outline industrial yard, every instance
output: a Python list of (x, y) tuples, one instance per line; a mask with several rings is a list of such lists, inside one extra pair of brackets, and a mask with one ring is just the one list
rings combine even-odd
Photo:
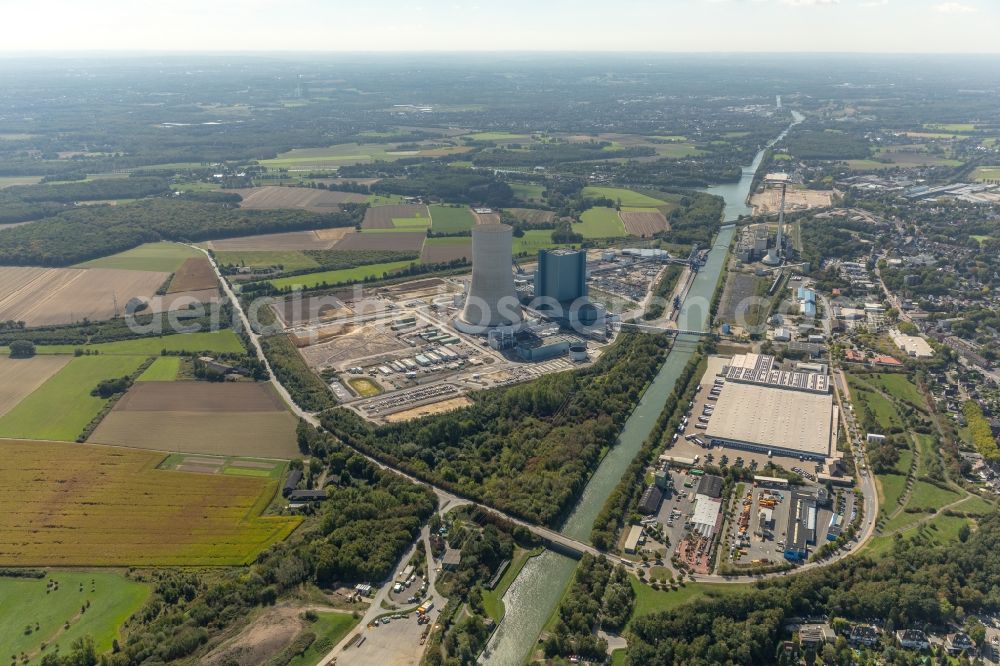
[[(324, 379), (339, 402), (374, 422), (398, 422), (468, 406), (468, 393), (515, 383), (593, 363), (616, 335), (618, 315), (626, 308), (635, 310), (647, 299), (670, 255), (662, 250), (585, 251), (559, 250), (542, 252), (538, 264), (514, 265), (510, 235), (501, 225), (478, 224), (473, 236), (491, 242), (488, 262), (481, 245), (471, 274), (417, 279), (371, 289), (340, 290), (324, 295), (283, 299), (272, 306), (286, 332), (309, 367)], [(469, 310), (470, 294), (473, 302), (499, 302), (502, 298), (514, 318), (498, 319), (499, 307)], [(604, 306), (608, 300), (622, 304), (617, 312)]]

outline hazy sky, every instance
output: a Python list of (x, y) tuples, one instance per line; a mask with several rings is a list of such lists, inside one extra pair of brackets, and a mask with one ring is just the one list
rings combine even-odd
[(445, 50), (712, 51), (1000, 52), (1000, 0), (492, 0), (167, 0), (0, 0), (0, 51), (105, 50), (191, 50), (398, 51)]

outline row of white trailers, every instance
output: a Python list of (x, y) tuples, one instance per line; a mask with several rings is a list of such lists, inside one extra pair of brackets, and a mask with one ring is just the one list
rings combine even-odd
[(420, 353), (413, 358), (404, 358), (378, 367), (378, 371), (387, 377), (395, 372), (403, 373), (416, 371), (419, 367), (427, 367), (444, 363), (451, 363), (459, 360), (463, 357), (453, 350), (442, 347), (433, 350)]

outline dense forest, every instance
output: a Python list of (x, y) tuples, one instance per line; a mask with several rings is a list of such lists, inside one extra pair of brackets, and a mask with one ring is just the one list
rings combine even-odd
[(96, 205), (74, 209), (24, 225), (0, 231), (0, 265), (19, 265), (66, 266), (130, 249), (144, 243), (166, 240), (190, 242), (218, 238), (286, 231), (352, 226), (360, 223), (365, 207), (346, 203), (342, 212), (319, 214), (298, 210), (244, 210), (217, 204), (168, 199), (146, 199), (127, 205), (115, 206)]
[[(632, 622), (626, 664), (649, 666), (787, 663), (777, 649), (786, 618), (828, 615), (836, 628), (841, 620), (869, 622), (876, 618), (886, 631), (907, 628), (945, 627), (952, 622), (963, 624), (971, 614), (1000, 612), (1000, 516), (995, 514), (983, 520), (976, 531), (962, 530), (963, 544), (930, 545), (913, 540), (897, 540), (890, 555), (876, 561), (868, 558), (849, 558), (828, 567), (808, 571), (795, 576), (757, 583), (752, 591), (696, 601), (676, 609), (641, 617)], [(852, 655), (845, 642), (838, 641), (832, 648), (832, 663), (851, 663)], [(921, 663), (922, 656), (890, 663), (911, 664)], [(973, 638), (985, 639), (972, 622)], [(901, 660), (899, 652), (886, 647)]]
[(554, 525), (581, 490), (604, 448), (613, 446), (622, 425), (666, 356), (667, 343), (663, 336), (623, 333), (594, 366), (580, 370), (547, 375), (528, 383), (473, 394), (472, 407), (411, 422), (372, 427), (348, 409), (338, 409), (323, 415), (323, 426), (354, 447), (459, 494), (481, 500), (526, 519)]
[(171, 193), (167, 180), (159, 177), (146, 178), (113, 178), (61, 183), (45, 183), (33, 185), (17, 185), (0, 190), (0, 225), (34, 220), (54, 215), (69, 208), (68, 204), (79, 202), (141, 198), (149, 196), (161, 196)]

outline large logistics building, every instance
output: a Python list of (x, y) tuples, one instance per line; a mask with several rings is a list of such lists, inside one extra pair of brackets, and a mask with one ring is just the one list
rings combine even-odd
[(829, 387), (829, 378), (822, 374), (773, 370), (773, 358), (769, 356), (749, 354), (736, 357), (723, 372), (726, 382), (722, 387), (704, 434), (711, 444), (783, 456), (805, 458), (822, 461), (836, 456), (838, 414)]

